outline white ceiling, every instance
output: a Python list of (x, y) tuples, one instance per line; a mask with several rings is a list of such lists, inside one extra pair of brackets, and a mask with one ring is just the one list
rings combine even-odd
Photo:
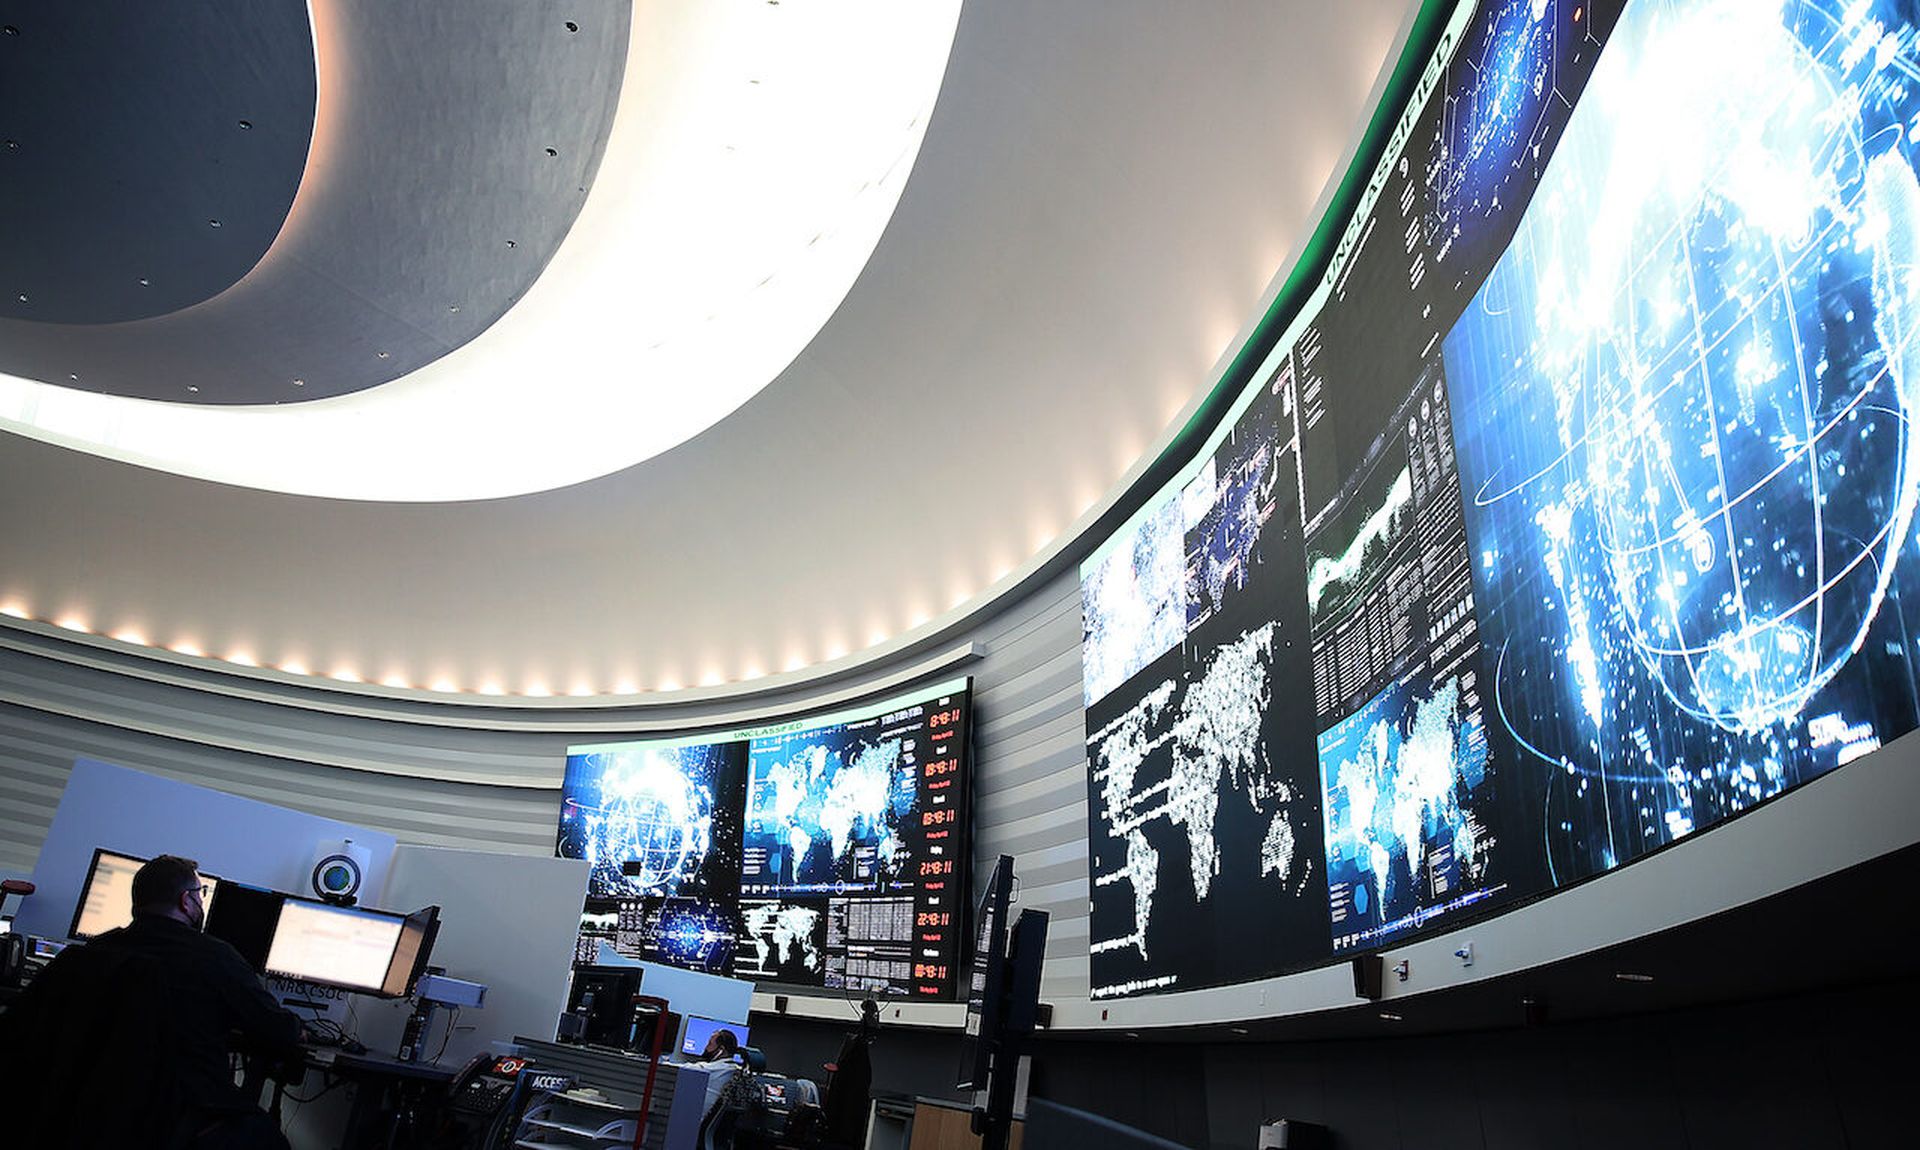
[[(140, 359), (161, 324), (133, 325), (121, 374), (135, 376), (148, 400), (111, 392), (92, 371), (47, 383), (0, 374), (0, 429), (179, 474), (294, 494), (401, 502), (494, 498), (559, 487), (620, 470), (678, 444), (723, 417), (777, 376), (827, 321), (868, 260), (900, 197), (933, 110), (960, 6), (958, 0), (844, 0), (813, 6), (731, 1), (645, 5), (638, 20), (589, 21), (529, 20), (531, 38), (561, 52), (562, 68), (529, 69), (480, 98), (461, 85), (415, 84), (420, 72), (369, 44), (411, 31), (418, 48), (464, 57), (458, 72), (485, 73), (491, 52), (514, 42), (476, 12), (467, 43), (454, 50), (441, 20), (419, 19), (430, 6), (381, 7), (381, 20), (349, 19), (338, 3), (315, 7), (321, 126), (296, 205), (274, 246), (233, 289), (194, 308), (194, 322), (256, 332), (307, 325), (342, 346), (365, 335), (304, 308), (302, 247), (333, 252), (370, 189), (338, 177), (341, 151), (356, 146), (377, 151), (378, 163), (433, 154), (455, 124), (485, 136), (509, 173), (542, 172), (548, 187), (512, 197), (516, 208), (552, 221), (547, 252), (505, 247), (498, 234), (522, 235), (514, 223), (470, 244), (428, 244), (404, 270), (386, 249), (352, 265), (351, 277), (379, 296), (399, 285), (411, 299), (385, 315), (404, 323), (426, 300), (461, 299), (477, 318), (457, 346), (420, 348), (426, 362), (342, 395), (316, 394), (343, 374), (254, 345), (215, 351), (198, 340), (199, 364), (175, 363), (158, 381)], [(435, 163), (380, 191), (388, 221), (376, 230), (416, 244), (414, 204), (458, 204), (476, 194)], [(469, 298), (472, 256), (520, 270), (488, 308)], [(54, 211), (68, 235), (111, 231), (126, 213)], [(53, 199), (72, 189), (50, 166), (11, 181)], [(187, 117), (166, 100), (128, 100), (158, 125)], [(199, 170), (167, 154), (142, 151), (128, 166)], [(617, 109), (586, 101), (587, 116), (571, 98), (581, 88), (619, 97)], [(392, 364), (393, 347), (358, 350), (361, 366)], [(28, 323), (18, 343), (49, 343), (48, 325)], [(364, 113), (407, 108), (403, 121), (379, 126)], [(60, 331), (65, 343), (91, 344), (98, 331)], [(526, 115), (521, 101), (545, 97), (547, 115)], [(598, 68), (624, 56), (624, 77)]]
[[(0, 448), (0, 611), (210, 656), (413, 687), (516, 694), (626, 694), (740, 680), (852, 658), (979, 601), (1105, 503), (1199, 397), (1314, 223), (1324, 190), (1358, 137), (1379, 79), (1413, 13), (1410, 0), (1188, 6), (1087, 2), (965, 6), (918, 162), (871, 260), (819, 335), (757, 396), (690, 441), (624, 471), (559, 490), (496, 500), (437, 504), (367, 503), (268, 493), (167, 474), (9, 435)], [(484, 190), (449, 183), (433, 211), (455, 213)], [(372, 466), (345, 449), (341, 469)]]

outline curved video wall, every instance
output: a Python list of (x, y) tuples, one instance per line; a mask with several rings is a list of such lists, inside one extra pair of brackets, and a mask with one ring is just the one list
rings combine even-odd
[(1488, 0), (1457, 5), (1315, 287), (1194, 460), (1091, 556), (1081, 569), (1091, 887), (1090, 988), (1095, 999), (1224, 985), (1312, 967), (1458, 924), (1617, 868), (1871, 752), (1920, 722), (1915, 643), (1903, 610), (1920, 592), (1913, 526), (1920, 471), (1909, 413), (1920, 378), (1919, 48), (1909, 6), (1878, 0)]
[(946, 1002), (960, 993), (968, 876), (971, 684), (964, 677), (826, 714), (807, 715), (739, 730), (568, 747), (555, 854), (591, 864), (575, 964), (645, 960), (772, 984)]

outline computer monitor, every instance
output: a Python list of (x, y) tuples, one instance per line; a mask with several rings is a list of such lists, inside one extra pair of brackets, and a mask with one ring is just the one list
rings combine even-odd
[(404, 997), (411, 994), (415, 985), (426, 970), (439, 925), (439, 907), (434, 904), (405, 917), (382, 987), (382, 995), (389, 997)]
[(583, 966), (575, 969), (570, 987), (568, 1012), (581, 1018), (581, 1028), (577, 1038), (583, 1043), (626, 1047), (631, 1040), (635, 997), (639, 994), (643, 972), (640, 967)]
[[(130, 924), (132, 920), (132, 892), (134, 875), (149, 859), (96, 847), (68, 934), (70, 938), (84, 940)], [(220, 880), (202, 871), (201, 876), (208, 889), (202, 900), (202, 909), (211, 915), (216, 900)]]
[(731, 1031), (737, 1040), (737, 1048), (749, 1045), (749, 1028), (742, 1024), (690, 1015), (686, 1021), (680, 1049), (681, 1054), (696, 1057), (704, 1053), (708, 1041), (715, 1032), (723, 1029)]
[(1013, 879), (1014, 857), (1002, 854), (990, 876), (973, 922), (976, 934), (972, 960), (968, 1006), (962, 1037), (962, 1060), (957, 1085), (963, 1089), (983, 1089), (986, 1085), (998, 1020), (998, 1004), (1001, 995), (1008, 930), (1007, 920)]
[(256, 972), (264, 972), (285, 898), (280, 892), (230, 882), (223, 884), (217, 906), (207, 911), (205, 934), (228, 942)]
[(266, 973), (369, 994), (384, 995), (407, 920), (405, 916), (365, 908), (340, 906), (285, 895), (265, 965)]

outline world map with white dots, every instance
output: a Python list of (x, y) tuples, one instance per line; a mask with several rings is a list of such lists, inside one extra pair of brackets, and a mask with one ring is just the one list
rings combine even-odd
[(871, 742), (832, 743), (802, 741), (755, 747), (750, 758), (745, 840), (747, 851), (765, 861), (758, 874), (747, 874), (746, 882), (784, 891), (819, 893), (871, 889), (907, 877), (906, 821), (915, 816), (916, 776), (901, 738)]

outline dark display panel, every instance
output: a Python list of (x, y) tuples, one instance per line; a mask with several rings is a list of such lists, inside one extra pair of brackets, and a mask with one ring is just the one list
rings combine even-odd
[(1920, 121), (1920, 55), (1910, 8), (1884, 0), (1483, 1), (1451, 13), (1319, 282), (1200, 455), (1082, 566), (1092, 880), (1090, 983), (1095, 997), (1199, 987), (1281, 973), (1383, 946), (1609, 870), (1852, 760), (1920, 724), (1920, 693), (1904, 602), (1917, 593), (1912, 517), (1920, 498), (1920, 444), (1907, 420), (1920, 370), (1920, 194), (1911, 129)]
[[(1320, 803), (1312, 750), (1312, 694), (1308, 677), (1309, 630), (1304, 601), (1272, 596), (1275, 570), (1300, 569), (1302, 554), (1291, 380), (1278, 376), (1243, 404), (1230, 431), (1193, 477), (1089, 568), (1086, 650), (1115, 652), (1113, 666), (1138, 666), (1129, 678), (1086, 708), (1090, 781), (1091, 985), (1094, 996), (1235, 982), (1262, 973), (1278, 954), (1311, 954), (1324, 930), (1325, 876), (1318, 854)], [(1133, 607), (1153, 593), (1170, 596), (1178, 641), (1142, 663), (1137, 656), (1159, 646), (1160, 615), (1141, 615)]]
[(835, 714), (708, 736), (575, 748), (570, 750), (557, 853), (590, 860), (593, 869), (576, 958), (591, 963), (606, 946), (620, 955), (771, 982), (934, 999), (955, 998), (966, 873), (968, 684), (963, 679)]
[(663, 898), (623, 899), (616, 904), (615, 950), (622, 955), (709, 973), (727, 973), (733, 964), (740, 931), (738, 912), (733, 900), (672, 896)]
[(1335, 952), (1378, 947), (1436, 917), (1495, 897), (1502, 891), (1494, 859), (1510, 849), (1495, 805), (1501, 781), (1482, 696), (1481, 654), (1444, 382), (1431, 364), (1362, 458), (1346, 486), (1309, 529), (1307, 596), (1313, 620), (1313, 669), (1332, 944)]
[(825, 985), (827, 942), (827, 898), (779, 899), (742, 898), (743, 943), (734, 967), (735, 977), (800, 985)]

